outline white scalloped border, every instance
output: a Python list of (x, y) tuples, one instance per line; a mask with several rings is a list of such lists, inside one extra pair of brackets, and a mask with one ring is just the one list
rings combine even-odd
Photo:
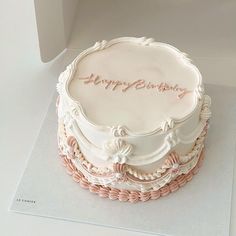
[(152, 135), (156, 133), (165, 132), (173, 128), (172, 126), (183, 122), (190, 118), (196, 110), (201, 103), (204, 92), (204, 88), (202, 82), (202, 77), (200, 72), (195, 65), (192, 64), (190, 59), (187, 56), (187, 54), (182, 52), (176, 48), (168, 44), (159, 42), (155, 42), (154, 39), (150, 38), (140, 37), (142, 38), (128, 37), (122, 37), (107, 41), (104, 40), (100, 42), (96, 42), (95, 45), (81, 52), (59, 77), (59, 81), (57, 85), (57, 89), (60, 95), (64, 96), (68, 99), (71, 106), (78, 111), (79, 115), (78, 114), (77, 119), (82, 119), (91, 126), (97, 130), (104, 132), (108, 132), (113, 133), (114, 127), (100, 125), (96, 124), (87, 117), (82, 106), (79, 101), (74, 100), (70, 94), (68, 88), (68, 86), (74, 75), (77, 70), (77, 64), (86, 56), (92, 53), (109, 47), (115, 44), (125, 42), (132, 42), (147, 46), (159, 46), (166, 47), (174, 51), (186, 66), (189, 66), (196, 72), (198, 80), (197, 85), (194, 91), (195, 92), (194, 109), (189, 114), (182, 118), (178, 119), (173, 117), (169, 117), (166, 122), (168, 124), (163, 123), (153, 130), (146, 132), (139, 132), (131, 131), (127, 126), (122, 126), (122, 132), (129, 136), (147, 136)]
[[(187, 135), (180, 134), (179, 130), (174, 130), (165, 137), (164, 141), (159, 148), (152, 152), (147, 154), (141, 155), (132, 155), (128, 157), (127, 158), (125, 163), (129, 165), (137, 166), (150, 164), (159, 160), (163, 157), (178, 144), (189, 144), (194, 142), (199, 135), (200, 135), (206, 124), (206, 121), (201, 121), (197, 127), (193, 131), (193, 132), (186, 136)], [(97, 146), (90, 142), (82, 133), (79, 127), (78, 126), (76, 121), (72, 122), (72, 123), (70, 127), (71, 133), (73, 133), (75, 136), (80, 146), (86, 149), (91, 151), (91, 153), (101, 160), (110, 162), (109, 161), (109, 156), (104, 152), (103, 148)]]

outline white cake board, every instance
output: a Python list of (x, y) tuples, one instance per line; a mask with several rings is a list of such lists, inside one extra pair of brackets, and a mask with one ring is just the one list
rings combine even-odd
[(235, 154), (236, 121), (236, 90), (232, 88), (212, 85), (207, 85), (207, 92), (212, 98), (213, 103), (212, 108), (213, 115), (206, 145), (206, 157), (199, 173), (185, 186), (176, 192), (158, 200), (134, 204), (115, 201), (101, 198), (83, 189), (66, 174), (65, 169), (61, 164), (57, 152), (56, 131), (57, 133), (57, 118), (55, 110), (55, 102), (56, 94), (50, 106), (40, 133), (33, 150), (27, 166), (12, 202), (10, 210), (15, 212), (94, 224), (161, 235), (182, 236), (207, 236), (211, 235), (228, 236), (229, 232), (231, 201), (231, 197), (233, 177), (233, 162)]

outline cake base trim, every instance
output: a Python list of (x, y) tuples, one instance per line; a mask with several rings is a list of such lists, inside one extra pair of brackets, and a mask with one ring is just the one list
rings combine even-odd
[(198, 173), (200, 167), (201, 167), (204, 157), (204, 148), (201, 153), (197, 163), (195, 167), (186, 174), (180, 175), (173, 180), (169, 183), (157, 190), (148, 191), (144, 192), (141, 191), (121, 189), (110, 187), (106, 187), (102, 185), (95, 185), (88, 181), (81, 171), (78, 170), (71, 160), (67, 155), (60, 155), (63, 164), (66, 168), (68, 174), (72, 176), (73, 180), (78, 183), (79, 183), (82, 188), (87, 189), (91, 192), (96, 194), (104, 198), (108, 198), (112, 200), (118, 200), (124, 202), (128, 201), (132, 203), (136, 203), (136, 202), (140, 201), (144, 202), (150, 200), (154, 200), (167, 195), (178, 190), (179, 188), (183, 186), (192, 179), (195, 174)]

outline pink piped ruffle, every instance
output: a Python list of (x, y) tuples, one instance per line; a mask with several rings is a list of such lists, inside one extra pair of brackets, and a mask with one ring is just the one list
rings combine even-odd
[(90, 186), (89, 184), (89, 191), (93, 193), (98, 193), (100, 189), (101, 188), (97, 185), (95, 185), (91, 184)]
[(75, 151), (78, 147), (78, 145), (77, 141), (73, 136), (69, 136), (67, 139), (67, 143), (70, 148), (69, 151), (68, 156), (70, 159), (74, 159), (75, 157)]
[(161, 197), (161, 193), (159, 189), (158, 190), (154, 190), (150, 192), (151, 197), (150, 198), (150, 199), (155, 200)]
[(105, 187), (101, 186), (99, 191), (98, 194), (100, 197), (107, 198), (109, 197), (109, 190), (111, 190), (107, 187)]
[(123, 173), (125, 168), (125, 164), (115, 163), (114, 162), (113, 167), (114, 172), (119, 173)]
[(129, 200), (131, 203), (135, 203), (139, 201), (139, 192), (137, 191), (131, 191), (129, 195)]
[(151, 197), (151, 193), (149, 192), (140, 192), (140, 200), (144, 202), (149, 200)]
[[(132, 191), (124, 189), (119, 189), (110, 187), (106, 187), (101, 185), (95, 185), (89, 182), (79, 170), (75, 167), (70, 158), (66, 157), (65, 155), (61, 155), (62, 164), (66, 167), (67, 172), (71, 175), (74, 180), (79, 183), (81, 187), (87, 189), (91, 192), (97, 194), (101, 197), (106, 198), (113, 200), (118, 200), (124, 202), (128, 201), (132, 203), (136, 203), (136, 202), (140, 201), (144, 202), (150, 200), (154, 200), (164, 196), (167, 196), (169, 193), (177, 191), (181, 187), (191, 180), (196, 173), (197, 173), (199, 169), (202, 164), (204, 154), (202, 150), (201, 155), (196, 165), (189, 173), (180, 175), (174, 180), (162, 187), (158, 190), (153, 190), (145, 192), (137, 191)], [(174, 153), (169, 160), (172, 164), (176, 164), (178, 160)], [(123, 166), (116, 166), (117, 170), (122, 170)], [(74, 144), (74, 140), (67, 141), (73, 146)]]
[(109, 199), (113, 200), (117, 200), (119, 196), (119, 190), (115, 188), (111, 188), (111, 190), (109, 192)]
[(169, 166), (173, 166), (175, 164), (179, 164), (180, 163), (179, 159), (179, 155), (175, 152), (171, 152), (168, 157), (165, 161), (165, 165)]
[(118, 199), (120, 199), (118, 200), (125, 202), (123, 201), (128, 201), (129, 199), (129, 191), (127, 190), (120, 190)]

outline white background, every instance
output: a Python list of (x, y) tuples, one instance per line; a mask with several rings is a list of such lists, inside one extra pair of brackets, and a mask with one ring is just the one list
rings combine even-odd
[[(59, 74), (63, 69), (64, 62), (62, 56), (47, 64), (43, 64), (40, 59), (35, 18), (33, 0), (18, 1), (14, 0), (4, 1), (0, 1), (0, 68), (1, 72), (0, 85), (0, 148), (1, 152), (0, 165), (0, 235), (58, 235), (81, 234), (108, 235), (145, 235), (140, 233), (135, 233), (89, 225), (50, 219), (17, 214), (8, 212), (8, 208), (15, 190), (35, 141), (55, 88), (56, 81)], [(202, 64), (200, 58), (198, 59), (199, 69), (206, 74), (209, 72), (212, 77), (204, 77), (204, 81), (214, 83), (236, 86), (236, 80), (233, 68), (236, 68), (235, 52), (228, 57), (224, 53), (224, 57), (213, 60), (205, 58)], [(233, 199), (231, 229), (231, 235), (236, 235), (236, 226), (232, 223), (236, 221), (236, 192)], [(222, 64), (223, 66), (220, 74), (212, 72), (212, 63), (215, 63), (217, 71)], [(211, 66), (211, 72), (207, 70), (207, 61)], [(226, 65), (230, 66), (228, 71)]]

